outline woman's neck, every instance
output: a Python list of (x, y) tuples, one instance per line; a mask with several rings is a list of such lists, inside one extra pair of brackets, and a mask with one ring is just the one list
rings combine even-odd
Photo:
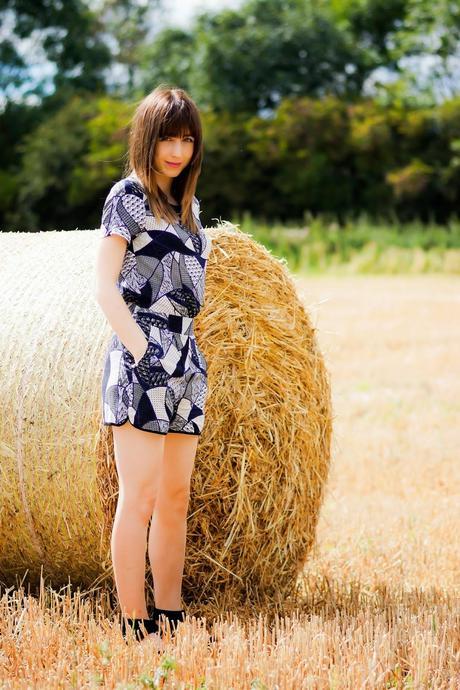
[[(172, 197), (171, 193), (172, 179), (165, 177), (156, 175), (156, 180), (157, 184), (166, 196), (169, 203), (176, 204), (177, 206), (178, 202)], [(134, 169), (132, 173), (136, 179), (137, 178), (140, 182), (140, 179)]]

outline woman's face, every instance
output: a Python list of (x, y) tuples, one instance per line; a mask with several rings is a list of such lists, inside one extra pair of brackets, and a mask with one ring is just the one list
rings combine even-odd
[(193, 156), (194, 146), (194, 137), (190, 134), (181, 136), (164, 136), (159, 138), (156, 146), (154, 166), (155, 170), (168, 177), (177, 177), (188, 164)]

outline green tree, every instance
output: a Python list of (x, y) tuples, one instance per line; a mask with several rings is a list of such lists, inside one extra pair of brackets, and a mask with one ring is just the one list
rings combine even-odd
[(139, 94), (149, 93), (158, 83), (167, 83), (190, 91), (196, 98), (196, 92), (193, 85), (199, 77), (197, 55), (196, 57), (197, 42), (193, 33), (177, 28), (168, 28), (161, 31), (149, 45), (143, 47), (139, 55), (139, 70), (141, 74), (140, 81)]
[(196, 85), (200, 100), (217, 110), (259, 112), (267, 109), (273, 111), (284, 97), (308, 95), (321, 97), (329, 93), (351, 98), (358, 96), (370, 69), (365, 52), (352, 39), (351, 35), (336, 25), (330, 15), (321, 5), (309, 0), (250, 0), (238, 11), (224, 11), (214, 16), (204, 14), (198, 21), (197, 40), (201, 46), (199, 52), (201, 81)]
[(151, 27), (155, 25), (155, 15), (162, 7), (162, 0), (151, 0), (147, 3), (139, 0), (103, 0), (100, 12), (100, 19), (109, 40), (115, 44), (112, 50), (112, 67), (121, 66), (126, 72), (126, 81), (123, 85), (114, 79), (108, 85), (111, 95), (128, 98), (132, 97), (139, 88), (142, 71), (139, 67), (143, 59), (143, 53), (150, 44)]
[(79, 214), (87, 219), (85, 224), (99, 219), (93, 213), (94, 206), (99, 207), (107, 188), (119, 178), (125, 159), (127, 148), (128, 125), (133, 113), (133, 106), (105, 97), (89, 99), (76, 96), (71, 99), (56, 113), (41, 122), (38, 127), (25, 137), (18, 148), (21, 156), (21, 166), (14, 177), (14, 201), (6, 215), (6, 221), (9, 226), (19, 226), (44, 230), (58, 227), (77, 227)]
[(375, 65), (384, 65), (388, 69), (398, 69), (397, 56), (394, 55), (391, 47), (395, 36), (406, 19), (409, 0), (334, 0), (330, 4), (332, 13), (339, 26), (351, 33), (355, 41), (364, 47), (369, 51), (370, 61)]
[(365, 80), (375, 67), (381, 63), (381, 57), (372, 53), (368, 46), (357, 42), (349, 27), (340, 24), (327, 2), (310, 0), (249, 0), (237, 10), (224, 10), (214, 13), (206, 12), (199, 15), (190, 33), (168, 29), (158, 35), (154, 44), (146, 54), (141, 68), (145, 76), (142, 83), (150, 85), (162, 81), (188, 86), (202, 108), (219, 112), (240, 112), (253, 113), (268, 110), (273, 111), (285, 96), (321, 96), (332, 94), (352, 99), (360, 95)]
[[(424, 80), (432, 94), (432, 102), (454, 98), (459, 92), (460, 84), (453, 58), (458, 60), (460, 40), (460, 4), (454, 0), (439, 0), (434, 3), (428, 0), (408, 0), (407, 18), (395, 36), (394, 54), (401, 59), (410, 56), (421, 58), (428, 56), (430, 60), (428, 73)], [(416, 74), (419, 70), (419, 59), (413, 64), (408, 64), (407, 71), (411, 74)], [(417, 82), (417, 89), (420, 83), (420, 78)]]
[(18, 149), (21, 156), (21, 166), (15, 177), (16, 186), (14, 204), (6, 215), (6, 223), (13, 229), (20, 227), (31, 230), (61, 228), (68, 219), (71, 202), (72, 177), (88, 145), (87, 120), (93, 108), (91, 102), (76, 96), (54, 115), (42, 121), (38, 127), (24, 137)]
[(37, 84), (27, 85), (31, 78), (30, 70), (31, 64), (22, 58), (16, 47), (18, 39), (34, 38), (44, 52), (45, 56), (56, 68), (52, 81), (55, 94), (59, 92), (59, 99), (61, 103), (72, 93), (79, 91), (98, 91), (104, 88), (104, 71), (111, 61), (110, 50), (101, 39), (101, 26), (96, 14), (81, 0), (0, 0), (0, 16), (11, 28), (10, 35), (0, 43), (0, 54), (2, 61), (0, 68), (0, 75), (4, 92), (9, 96), (8, 75), (12, 73), (14, 78), (11, 84), (16, 87), (25, 86), (27, 95), (33, 94), (41, 98), (45, 96), (46, 84), (43, 80)]

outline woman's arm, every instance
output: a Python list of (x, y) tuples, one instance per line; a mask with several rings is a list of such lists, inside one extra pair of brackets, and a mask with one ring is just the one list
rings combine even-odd
[(96, 265), (96, 283), (95, 296), (98, 303), (105, 314), (111, 326), (118, 336), (123, 344), (133, 354), (136, 365), (146, 351), (148, 342), (142, 330), (133, 317), (116, 284), (119, 276), (127, 246), (127, 241), (119, 235), (113, 234), (100, 239)]
[(148, 343), (143, 332), (136, 322), (122, 296), (117, 285), (128, 243), (144, 228), (146, 212), (143, 195), (131, 181), (121, 180), (113, 185), (106, 198), (102, 212), (102, 219), (99, 237), (101, 238), (97, 260), (95, 297), (105, 314), (110, 324), (124, 346), (133, 355), (136, 365), (147, 349)]

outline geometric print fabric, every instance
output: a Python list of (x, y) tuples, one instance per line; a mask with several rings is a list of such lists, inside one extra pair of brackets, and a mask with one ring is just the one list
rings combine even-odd
[(194, 196), (192, 210), (199, 229), (196, 235), (183, 225), (156, 219), (150, 211), (147, 196), (135, 172), (112, 185), (103, 206), (100, 238), (116, 233), (126, 240), (127, 246), (117, 285), (134, 318), (143, 331), (147, 341), (147, 350), (136, 365), (132, 354), (114, 332), (106, 350), (102, 381), (102, 418), (105, 425), (122, 425), (128, 420), (134, 427), (150, 432), (164, 434), (171, 432), (198, 435), (202, 433), (208, 387), (207, 362), (194, 336), (194, 319), (204, 304), (206, 266), (211, 247), (211, 238), (204, 232), (199, 217), (199, 201)]

